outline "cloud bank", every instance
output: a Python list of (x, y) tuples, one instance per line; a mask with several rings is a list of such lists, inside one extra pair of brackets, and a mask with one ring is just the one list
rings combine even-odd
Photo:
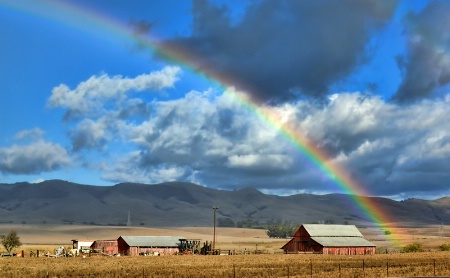
[[(104, 179), (114, 182), (131, 182), (154, 183), (173, 180), (194, 182), (217, 188), (232, 189), (251, 186), (274, 193), (289, 192), (301, 192), (322, 193), (340, 191), (331, 179), (321, 172), (272, 127), (259, 120), (254, 113), (234, 101), (230, 96), (234, 90), (228, 88), (229, 92), (215, 91), (192, 91), (178, 99), (147, 102), (139, 96), (124, 92), (125, 98), (113, 107), (106, 102), (99, 102), (94, 105), (100, 113), (88, 113), (68, 124), (73, 151), (79, 155), (91, 151), (101, 151), (98, 165)], [(330, 155), (327, 163), (340, 163), (374, 195), (397, 196), (430, 195), (448, 191), (446, 181), (450, 180), (450, 130), (446, 127), (450, 119), (450, 95), (440, 99), (422, 101), (406, 106), (388, 102), (379, 97), (355, 92), (330, 95), (324, 102), (301, 100), (267, 107), (309, 138)], [(138, 111), (136, 116), (124, 116), (124, 110)]]
[(187, 37), (174, 38), (165, 42), (169, 46), (188, 53), (188, 63), (202, 71), (220, 78), (238, 89), (249, 93), (260, 102), (281, 102), (294, 99), (301, 95), (320, 97), (326, 95), (330, 86), (348, 75), (357, 67), (368, 60), (365, 49), (371, 35), (382, 26), (392, 17), (397, 1), (325, 1), (255, 1), (248, 5), (246, 12), (242, 19), (236, 23), (231, 20), (229, 10), (225, 7), (219, 7), (207, 1), (193, 1), (193, 12), (192, 34)]

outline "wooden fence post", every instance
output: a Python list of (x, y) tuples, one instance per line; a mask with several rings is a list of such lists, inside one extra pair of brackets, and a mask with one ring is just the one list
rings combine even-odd
[(363, 260), (362, 268), (363, 270), (363, 277), (365, 277), (365, 261)]
[(386, 268), (387, 274), (386, 274), (388, 278), (389, 276), (389, 267), (388, 260), (386, 264)]
[(436, 276), (436, 259), (434, 259), (434, 276)]
[(340, 263), (338, 264), (339, 270), (339, 278), (341, 277), (341, 268)]

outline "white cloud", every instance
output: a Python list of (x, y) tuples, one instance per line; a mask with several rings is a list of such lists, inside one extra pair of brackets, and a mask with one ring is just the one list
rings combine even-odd
[[(152, 183), (174, 180), (195, 181), (205, 185), (226, 188), (253, 186), (266, 190), (299, 190), (303, 192), (329, 192), (336, 189), (334, 182), (290, 142), (280, 135), (280, 130), (258, 117), (253, 110), (230, 98), (230, 92), (225, 93), (208, 90), (204, 92), (192, 91), (181, 98), (166, 101), (156, 100), (149, 103), (141, 99), (124, 94), (120, 105), (106, 107), (96, 115), (85, 114), (70, 131), (73, 150), (90, 149), (107, 151), (98, 154), (98, 162), (106, 165), (103, 171), (103, 178), (115, 182), (130, 181)], [(450, 97), (420, 102), (407, 106), (402, 106), (387, 102), (376, 96), (363, 95), (359, 93), (341, 93), (330, 96), (328, 101), (320, 102), (305, 100), (273, 106), (266, 106), (264, 113), (270, 113), (278, 123), (290, 124), (300, 134), (307, 137), (328, 154), (329, 160), (323, 163), (340, 163), (354, 177), (370, 187), (369, 192), (380, 195), (397, 195), (401, 192), (442, 191), (442, 180), (450, 177), (450, 128)], [(87, 160), (89, 156), (87, 152), (79, 156)], [(420, 185), (418, 181), (425, 181), (427, 185)], [(112, 157), (108, 151), (115, 152)]]
[(118, 182), (132, 182), (149, 184), (180, 180), (185, 178), (186, 173), (184, 168), (173, 165), (164, 164), (153, 167), (137, 167), (136, 163), (140, 158), (138, 152), (133, 152), (120, 159), (113, 165), (103, 165), (103, 178), (107, 180)]
[(289, 156), (285, 155), (268, 155), (251, 154), (247, 155), (233, 155), (228, 157), (228, 165), (233, 168), (258, 168), (256, 169), (273, 168), (288, 169), (292, 166), (293, 158)]
[[(449, 157), (450, 131), (447, 124), (450, 120), (450, 104), (448, 98), (422, 102), (407, 106), (399, 106), (384, 102), (377, 98), (366, 98), (362, 103), (360, 94), (342, 94), (325, 107), (317, 107), (309, 111), (308, 125), (303, 125), (300, 118), (300, 125), (308, 128), (309, 132), (315, 135), (315, 140), (320, 145), (328, 149), (329, 153), (335, 154), (335, 160), (345, 165), (349, 171), (370, 186), (372, 191), (381, 194), (398, 194), (398, 192), (439, 191), (444, 184), (443, 179), (450, 178), (450, 164)], [(359, 105), (362, 113), (353, 112), (348, 117), (342, 117), (342, 110), (356, 109), (350, 108)], [(329, 114), (329, 105), (336, 105), (333, 112)], [(341, 98), (346, 101), (335, 102)], [(321, 123), (314, 126), (310, 123)], [(370, 122), (370, 125), (360, 124)], [(313, 130), (318, 128), (319, 132)]]
[(45, 179), (39, 178), (33, 181), (31, 181), (31, 183), (36, 184), (40, 183), (45, 181)]
[(24, 146), (14, 145), (8, 148), (0, 148), (0, 171), (4, 173), (13, 174), (28, 174), (52, 171), (71, 164), (71, 160), (68, 155), (65, 149), (59, 145), (41, 140)]
[(66, 108), (71, 112), (77, 114), (89, 112), (97, 112), (92, 110), (101, 109), (104, 104), (110, 101), (117, 101), (125, 99), (127, 93), (131, 92), (154, 91), (158, 91), (163, 89), (172, 87), (177, 80), (181, 71), (180, 67), (168, 66), (159, 71), (152, 72), (148, 74), (143, 74), (133, 78), (124, 77), (119, 75), (111, 77), (106, 74), (91, 77), (87, 80), (80, 83), (76, 88), (72, 90), (66, 85), (62, 84), (54, 88), (48, 102), (49, 107), (57, 107)]
[(15, 138), (20, 140), (25, 139), (38, 139), (42, 138), (45, 133), (44, 131), (39, 128), (33, 128), (35, 129), (25, 130), (21, 131), (16, 134)]

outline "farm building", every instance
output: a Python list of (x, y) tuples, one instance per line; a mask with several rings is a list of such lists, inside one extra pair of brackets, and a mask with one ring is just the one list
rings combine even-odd
[(118, 254), (118, 242), (115, 238), (114, 240), (97, 240), (93, 242), (91, 246), (91, 250), (93, 250), (97, 252), (98, 253), (102, 253), (107, 255), (111, 255)]
[(118, 245), (118, 250), (119, 254), (124, 255), (129, 255), (133, 256), (140, 255), (173, 255), (178, 253), (181, 242), (180, 240), (185, 240), (185, 237), (169, 236), (122, 236), (117, 239)]
[(342, 255), (352, 255), (375, 254), (376, 245), (366, 240), (356, 226), (352, 225), (338, 225), (316, 224), (303, 224), (295, 233), (292, 239), (281, 248), (286, 253), (316, 253)]
[(72, 242), (72, 248), (74, 255), (78, 255), (80, 252), (83, 253), (89, 253), (89, 251), (93, 242), (94, 241), (85, 241), (73, 239)]

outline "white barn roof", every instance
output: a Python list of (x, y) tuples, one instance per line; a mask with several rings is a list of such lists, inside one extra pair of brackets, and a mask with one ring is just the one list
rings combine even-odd
[(178, 247), (180, 244), (180, 239), (185, 239), (184, 237), (178, 236), (121, 236), (121, 238), (129, 245), (127, 246), (140, 247)]
[(360, 232), (355, 225), (339, 225), (319, 224), (303, 224), (303, 226), (308, 233), (312, 237), (359, 237), (363, 238), (363, 236)]
[(376, 245), (361, 237), (311, 237), (311, 239), (315, 241), (321, 245), (325, 247), (375, 247)]

